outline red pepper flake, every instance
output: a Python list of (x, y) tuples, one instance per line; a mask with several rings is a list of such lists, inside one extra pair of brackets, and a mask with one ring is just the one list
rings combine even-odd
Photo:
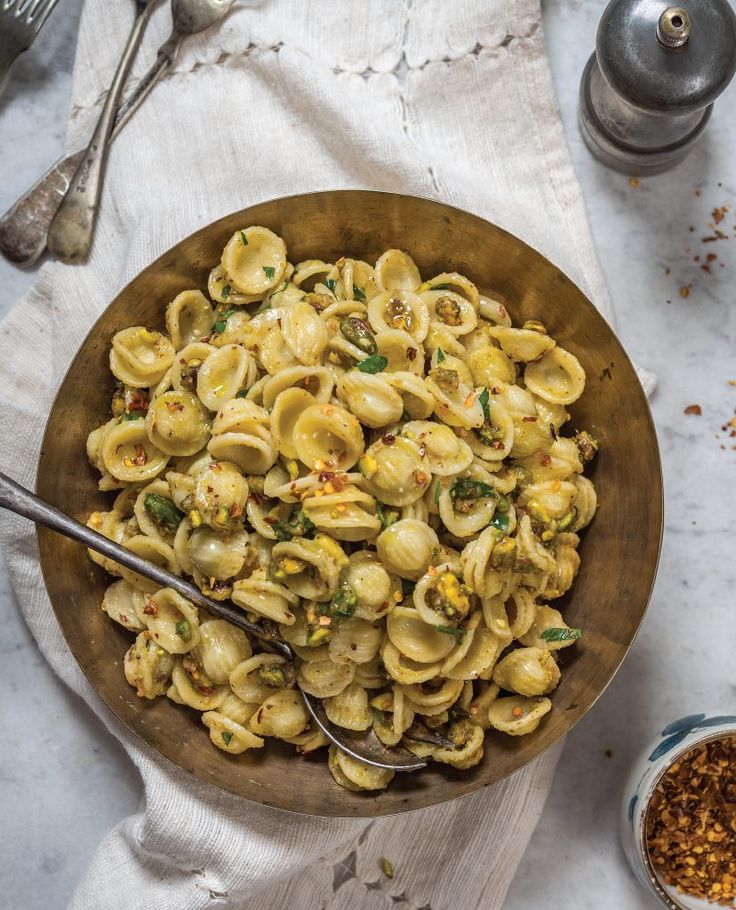
[(275, 525), (278, 521), (278, 519), (272, 516), (264, 516), (263, 519), (264, 523), (268, 524), (269, 525)]
[(381, 440), (385, 445), (389, 446), (394, 444), (396, 438), (394, 434), (387, 433), (383, 435)]
[(324, 483), (332, 480), (334, 476), (335, 476), (333, 472), (327, 471), (321, 471), (318, 476), (319, 482)]
[(706, 257), (706, 258), (708, 262), (712, 262), (716, 260), (718, 258), (716, 254), (712, 253), (708, 253)]
[(416, 348), (411, 347), (407, 349), (406, 354), (409, 361), (414, 361), (416, 357), (418, 352)]
[(523, 422), (535, 422), (539, 419), (535, 416), (524, 416), (523, 418)]
[(549, 466), (551, 463), (551, 458), (547, 453), (541, 454), (539, 459), (540, 463), (543, 467)]
[(684, 410), (684, 414), (689, 415), (695, 415), (699, 416), (702, 415), (702, 407), (698, 404), (693, 404), (688, 406)]
[(156, 604), (152, 600), (148, 599), (145, 604), (143, 608), (143, 613), (147, 615), (157, 615), (157, 608)]
[(135, 447), (136, 456), (134, 460), (133, 458), (133, 463), (138, 466), (144, 466), (147, 462), (148, 458), (143, 445), (139, 444), (135, 444), (134, 449)]
[(686, 285), (681, 287), (679, 291), (681, 298), (688, 298), (690, 294), (691, 285)]

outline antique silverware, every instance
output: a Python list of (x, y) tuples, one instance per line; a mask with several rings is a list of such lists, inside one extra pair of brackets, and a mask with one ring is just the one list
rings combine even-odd
[(49, 250), (54, 257), (68, 263), (77, 263), (86, 259), (91, 246), (97, 214), (109, 144), (109, 139), (122, 90), (146, 25), (158, 0), (135, 0), (137, 13), (96, 126), (67, 192), (50, 226), (47, 241)]
[(663, 520), (662, 483), (657, 441), (646, 398), (626, 353), (603, 317), (573, 282), (538, 252), (504, 230), (476, 216), (431, 200), (386, 193), (341, 189), (267, 201), (227, 215), (181, 240), (136, 276), (100, 315), (73, 359), (50, 409), (39, 460), (36, 491), (40, 497), (83, 522), (92, 510), (110, 510), (112, 495), (99, 491), (97, 473), (85, 464), (86, 433), (108, 420), (113, 385), (109, 366), (110, 338), (124, 326), (141, 325), (163, 330), (166, 304), (185, 288), (206, 288), (210, 265), (219, 261), (223, 246), (236, 230), (255, 224), (267, 226), (284, 237), (291, 261), (340, 256), (348, 249), (353, 257), (373, 262), (388, 247), (409, 250), (423, 275), (434, 276), (453, 268), (466, 275), (487, 295), (505, 303), (517, 324), (542, 317), (549, 332), (579, 359), (588, 376), (585, 394), (570, 408), (573, 426), (587, 426), (601, 442), (592, 477), (599, 492), (599, 509), (581, 544), (582, 565), (565, 619), (586, 631), (580, 647), (564, 658), (570, 663), (552, 697), (553, 708), (535, 732), (518, 738), (488, 731), (483, 761), (463, 774), (433, 761), (420, 774), (398, 774), (386, 791), (354, 792), (335, 786), (325, 762), (295, 756), (292, 748), (278, 743), (234, 758), (215, 748), (197, 716), (161, 697), (142, 707), (123, 676), (122, 662), (130, 637), (98, 608), (111, 578), (89, 560), (83, 548), (41, 526), (37, 530), (40, 564), (52, 607), (74, 656), (100, 697), (130, 731), (192, 778), (248, 800), (302, 814), (341, 817), (377, 817), (423, 808), (475, 792), (519, 770), (567, 733), (583, 717), (608, 685), (630, 646), (644, 614), (657, 566)]
[[(292, 663), (296, 656), (289, 644), (276, 636), (268, 624), (262, 625), (249, 621), (242, 611), (226, 603), (214, 601), (204, 595), (195, 585), (134, 553), (53, 507), (4, 474), (0, 472), (0, 506), (44, 526), (84, 545), (112, 559), (164, 588), (171, 588), (196, 605), (240, 628), (262, 641)], [(355, 758), (373, 766), (398, 771), (418, 770), (426, 766), (426, 762), (403, 747), (385, 747), (372, 730), (353, 732), (337, 727), (330, 722), (319, 699), (302, 692), (308, 711), (330, 741)]]
[[(82, 150), (60, 159), (7, 211), (0, 221), (0, 252), (12, 262), (23, 267), (31, 267), (44, 252), (51, 223), (86, 153)], [(230, 9), (234, 0), (171, 0), (173, 22), (172, 33), (160, 48), (155, 62), (130, 95), (117, 110), (109, 142), (114, 139), (154, 86), (174, 63), (181, 44), (187, 37), (209, 28), (223, 17)]]
[(30, 47), (59, 0), (0, 0), (0, 92), (2, 92), (12, 65), (19, 56)]
[(597, 33), (596, 50), (585, 67), (580, 90), (579, 121), (583, 138), (592, 154), (608, 166), (633, 175), (654, 174), (670, 168), (685, 157), (702, 134), (712, 112), (714, 99), (725, 89), (736, 71), (736, 15), (728, 0), (682, 0), (682, 5), (671, 6), (664, 0), (613, 0), (604, 11)]

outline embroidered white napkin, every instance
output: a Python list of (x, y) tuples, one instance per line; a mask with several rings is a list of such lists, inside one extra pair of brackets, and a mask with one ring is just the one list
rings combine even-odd
[[(327, 188), (362, 187), (437, 197), (499, 223), (543, 252), (578, 282), (610, 319), (610, 308), (563, 135), (543, 45), (539, 0), (310, 0), (255, 0), (237, 5), (219, 27), (187, 42), (173, 73), (159, 85), (116, 142), (112, 150), (94, 251), (85, 267), (45, 266), (36, 287), (0, 327), (0, 357), (6, 368), (0, 395), (0, 465), (32, 487), (45, 413), (67, 365), (98, 313), (137, 271), (186, 234), (223, 214), (270, 197)], [(192, 782), (129, 735), (93, 693), (65, 646), (39, 575), (33, 529), (26, 523), (9, 519), (2, 524), (3, 543), (20, 604), (42, 652), (62, 678), (88, 701), (125, 747), (144, 778), (145, 806), (104, 838), (72, 901), (72, 908), (190, 909), (220, 906), (304, 910), (351, 907), (449, 910), (498, 909), (543, 806), (560, 750), (556, 747), (508, 781), (450, 805), (377, 821), (306, 819), (257, 806)], [(131, 21), (132, 4), (118, 0), (87, 0), (79, 35), (69, 148), (84, 144)], [(135, 73), (140, 74), (169, 30), (169, 9), (160, 9), (149, 28)], [(381, 875), (378, 859), (389, 856), (396, 870), (393, 880)], [(80, 458), (87, 428), (80, 426)]]

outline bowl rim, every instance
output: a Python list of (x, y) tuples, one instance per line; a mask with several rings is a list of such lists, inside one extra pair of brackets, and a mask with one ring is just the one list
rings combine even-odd
[[(656, 788), (669, 769), (688, 753), (701, 745), (729, 737), (736, 737), (736, 723), (724, 723), (721, 729), (705, 731), (688, 742), (679, 744), (673, 751), (661, 757), (661, 764), (648, 782), (645, 797), (641, 802), (639, 822), (636, 829), (636, 839), (637, 848), (650, 883), (660, 901), (671, 910), (691, 910), (686, 904), (678, 901), (666, 889), (654, 867), (647, 842), (646, 829), (647, 820)], [(703, 906), (718, 906), (706, 902)]]
[(109, 311), (142, 274), (160, 264), (173, 250), (201, 233), (210, 231), (237, 215), (244, 215), (259, 207), (300, 200), (319, 200), (326, 196), (336, 197), (360, 194), (402, 201), (415, 200), (474, 219), (508, 238), (546, 263), (578, 293), (584, 306), (589, 309), (607, 333), (634, 377), (640, 395), (641, 413), (645, 420), (654, 446), (656, 490), (650, 491), (659, 516), (656, 550), (649, 569), (651, 573), (636, 626), (611, 671), (605, 684), (594, 694), (585, 710), (569, 722), (569, 726), (535, 754), (530, 756), (489, 784), (482, 783), (468, 792), (428, 801), (422, 805), (359, 813), (319, 813), (263, 803), (229, 788), (224, 781), (205, 779), (163, 753), (115, 711), (113, 701), (99, 691), (88, 670), (78, 660), (50, 593), (40, 553), (42, 549), (41, 536), (46, 530), (36, 526), (35, 534), (42, 576), (52, 609), (67, 646), (94, 692), (111, 713), (142, 746), (193, 781), (210, 785), (231, 797), (303, 817), (364, 818), (389, 817), (433, 807), (469, 797), (488, 787), (508, 779), (535, 761), (566, 737), (594, 706), (610, 685), (636, 640), (649, 607), (661, 560), (665, 521), (664, 480), (659, 442), (650, 404), (636, 368), (613, 327), (584, 291), (564, 271), (545, 255), (516, 235), (479, 214), (428, 196), (359, 188), (340, 188), (285, 195), (261, 200), (238, 210), (226, 213), (180, 238), (132, 276), (113, 296), (95, 319), (73, 355), (55, 392), (45, 424), (37, 461), (34, 487), (37, 493), (42, 463), (47, 446), (51, 417), (55, 410), (63, 387), (80, 351)]

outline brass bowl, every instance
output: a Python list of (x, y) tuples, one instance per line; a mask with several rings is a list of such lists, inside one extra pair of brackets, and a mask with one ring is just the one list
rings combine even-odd
[(265, 805), (316, 816), (382, 816), (434, 805), (468, 794), (516, 772), (570, 730), (605, 689), (626, 654), (643, 617), (656, 573), (662, 533), (662, 482), (657, 440), (645, 396), (629, 359), (607, 323), (580, 290), (542, 255), (497, 226), (457, 209), (425, 199), (366, 191), (334, 191), (277, 199), (222, 218), (181, 241), (127, 284), (95, 323), (67, 372), (50, 413), (40, 458), (37, 485), (39, 495), (84, 523), (91, 510), (109, 509), (113, 494), (101, 494), (84, 454), (86, 434), (108, 418), (112, 381), (107, 360), (111, 336), (134, 323), (162, 328), (165, 304), (184, 288), (207, 288), (207, 276), (232, 232), (249, 224), (265, 225), (285, 238), (291, 262), (317, 257), (330, 261), (347, 254), (372, 262), (388, 247), (409, 250), (425, 278), (450, 270), (467, 275), (484, 292), (506, 303), (515, 321), (540, 318), (560, 344), (578, 356), (588, 376), (584, 397), (572, 407), (572, 426), (590, 430), (602, 443), (591, 473), (599, 494), (600, 508), (580, 547), (582, 566), (572, 590), (560, 605), (569, 624), (585, 629), (581, 643), (561, 652), (562, 681), (552, 696), (553, 709), (534, 734), (517, 738), (489, 732), (483, 763), (462, 773), (438, 764), (416, 774), (397, 775), (387, 791), (355, 794), (333, 784), (324, 755), (307, 758), (296, 755), (293, 747), (270, 739), (264, 749), (233, 758), (213, 746), (198, 714), (162, 698), (151, 702), (138, 699), (123, 675), (123, 657), (132, 637), (99, 610), (109, 576), (92, 564), (81, 547), (42, 528), (37, 529), (41, 565), (50, 600), (70, 648), (89, 681), (114, 714), (156, 752), (199, 780)]

